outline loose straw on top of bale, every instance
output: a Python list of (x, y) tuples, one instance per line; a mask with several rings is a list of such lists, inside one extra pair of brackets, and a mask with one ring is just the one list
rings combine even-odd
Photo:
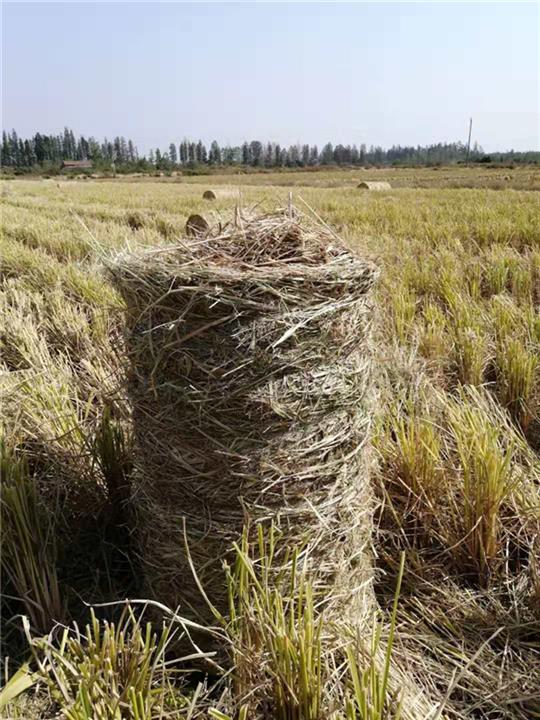
[(193, 579), (182, 531), (184, 518), (190, 557), (210, 601), (226, 615), (228, 604), (222, 565), (246, 523), (276, 523), (283, 535), (280, 547), (302, 547), (316, 592), (338, 608), (353, 607), (358, 619), (372, 604), (372, 573), (369, 551), (372, 522), (368, 444), (373, 397), (370, 346), (371, 308), (368, 295), (378, 271), (371, 263), (354, 257), (326, 227), (291, 209), (258, 216), (237, 213), (234, 222), (174, 247), (169, 246), (119, 257), (109, 270), (127, 305), (126, 340), (131, 362), (130, 387), (138, 455), (135, 488), (141, 534), (141, 548), (149, 591), (171, 607), (204, 622), (212, 620)]

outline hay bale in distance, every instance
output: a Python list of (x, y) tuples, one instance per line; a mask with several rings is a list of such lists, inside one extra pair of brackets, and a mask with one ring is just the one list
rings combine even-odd
[(379, 191), (390, 190), (391, 186), (389, 182), (383, 181), (361, 181), (357, 186), (357, 188), (366, 190), (375, 191)]
[(248, 218), (208, 232), (203, 242), (120, 256), (109, 270), (127, 305), (126, 343), (131, 363), (129, 394), (132, 402), (138, 466), (134, 484), (148, 592), (185, 616), (210, 624), (214, 620), (202, 599), (190, 569), (182, 528), (184, 519), (191, 558), (210, 601), (224, 614), (228, 612), (227, 590), (222, 567), (247, 520), (254, 535), (258, 524), (276, 523), (282, 534), (281, 548), (303, 547), (317, 598), (324, 598), (343, 618), (346, 609), (358, 620), (372, 608), (370, 545), (372, 518), (368, 452), (373, 392), (370, 333), (371, 315), (369, 292), (378, 272), (375, 266), (350, 254), (327, 229), (285, 212)]
[(205, 190), (202, 196), (204, 200), (215, 200), (216, 198), (216, 194), (211, 190)]
[(185, 229), (187, 237), (191, 237), (205, 234), (209, 229), (209, 225), (205, 218), (198, 214), (191, 214), (187, 220)]

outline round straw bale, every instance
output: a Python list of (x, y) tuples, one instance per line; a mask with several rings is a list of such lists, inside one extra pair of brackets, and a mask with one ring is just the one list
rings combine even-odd
[(300, 546), (318, 599), (323, 599), (343, 617), (346, 610), (358, 620), (372, 608), (370, 545), (372, 510), (369, 477), (369, 436), (373, 402), (369, 291), (377, 275), (376, 267), (348, 252), (325, 227), (312, 225), (289, 211), (250, 218), (207, 233), (205, 242), (119, 257), (110, 271), (127, 305), (126, 344), (131, 362), (130, 387), (137, 451), (136, 495), (148, 592), (201, 623), (214, 621), (192, 576), (191, 561), (211, 603), (226, 615), (228, 609), (227, 588), (222, 567), (247, 522), (253, 533), (259, 524), (275, 524), (282, 534), (282, 552)]
[(210, 200), (215, 200), (216, 198), (216, 194), (211, 190), (207, 190), (202, 194), (203, 199)]
[(198, 214), (191, 214), (186, 223), (186, 234), (190, 237), (201, 235), (207, 232), (209, 228), (209, 225), (205, 218)]
[(358, 184), (357, 188), (366, 190), (375, 191), (390, 190), (391, 188), (390, 183), (383, 181), (363, 181)]

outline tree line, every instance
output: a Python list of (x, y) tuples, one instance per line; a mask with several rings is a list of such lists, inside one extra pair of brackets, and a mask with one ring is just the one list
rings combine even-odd
[(540, 162), (540, 152), (510, 152), (486, 154), (476, 142), (468, 155), (466, 145), (460, 142), (434, 144), (426, 146), (405, 146), (395, 145), (388, 149), (363, 143), (350, 145), (326, 143), (319, 151), (318, 145), (300, 144), (285, 146), (272, 142), (263, 143), (257, 140), (233, 146), (229, 145), (221, 146), (215, 139), (208, 147), (200, 140), (196, 142), (186, 139), (178, 143), (171, 142), (167, 149), (154, 148), (147, 154), (140, 154), (132, 140), (122, 136), (98, 141), (94, 137), (76, 136), (67, 126), (62, 133), (55, 135), (38, 133), (28, 138), (22, 138), (13, 130), (2, 134), (1, 161), (3, 167), (29, 171), (58, 169), (65, 160), (90, 160), (96, 169), (112, 169), (119, 172), (147, 171), (156, 170), (165, 171), (182, 168), (194, 169), (211, 166), (243, 166), (257, 168), (305, 168), (321, 166), (390, 165), (440, 165), (466, 161), (481, 162)]

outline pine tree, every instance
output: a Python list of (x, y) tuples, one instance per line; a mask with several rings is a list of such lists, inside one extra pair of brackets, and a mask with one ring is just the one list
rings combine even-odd
[(176, 146), (174, 143), (170, 143), (169, 148), (169, 159), (173, 166), (176, 166), (178, 161), (177, 151)]

